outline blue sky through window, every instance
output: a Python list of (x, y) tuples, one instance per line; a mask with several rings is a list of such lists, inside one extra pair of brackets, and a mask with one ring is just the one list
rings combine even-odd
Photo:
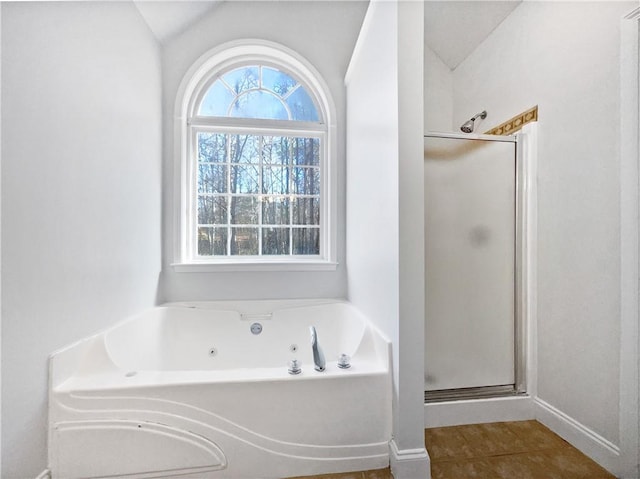
[(276, 96), (264, 90), (254, 90), (243, 94), (237, 98), (229, 112), (229, 116), (244, 118), (256, 118), (285, 120), (289, 119), (289, 115), (282, 101)]
[(248, 118), (318, 122), (319, 118), (316, 106), (312, 98), (303, 86), (287, 73), (270, 67), (253, 65), (234, 69), (218, 77), (207, 90), (198, 108), (198, 115), (203, 116)]

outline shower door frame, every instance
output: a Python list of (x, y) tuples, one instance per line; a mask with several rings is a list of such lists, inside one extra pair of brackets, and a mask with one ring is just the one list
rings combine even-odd
[(521, 131), (511, 136), (427, 132), (423, 138), (437, 138), (514, 143), (515, 178), (514, 277), (514, 385), (487, 386), (430, 391), (424, 391), (424, 402), (429, 403), (469, 399), (480, 399), (510, 396), (520, 396), (532, 393), (534, 364), (532, 341), (534, 331), (532, 319), (535, 315), (534, 304), (535, 270), (533, 260), (535, 252), (536, 216), (535, 188), (536, 124), (532, 123), (524, 126)]

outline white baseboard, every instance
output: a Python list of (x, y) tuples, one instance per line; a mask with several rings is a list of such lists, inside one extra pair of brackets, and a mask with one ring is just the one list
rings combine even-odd
[(414, 479), (418, 478), (425, 479), (431, 479), (430, 466), (430, 460), (426, 448), (398, 450), (395, 440), (392, 439), (389, 444), (390, 450), (390, 462), (392, 474), (395, 479)]
[(495, 422), (528, 420), (535, 419), (532, 397), (528, 396), (520, 396), (516, 397), (505, 397), (455, 401), (432, 403), (425, 404), (425, 428), (453, 426), (467, 424), (473, 424)]
[(623, 473), (618, 470), (620, 466), (620, 451), (619, 447), (571, 417), (539, 398), (535, 398), (534, 402), (535, 418), (540, 422), (613, 474), (618, 476)]

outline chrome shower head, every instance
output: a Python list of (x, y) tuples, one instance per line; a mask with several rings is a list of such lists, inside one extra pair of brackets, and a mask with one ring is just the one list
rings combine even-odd
[(462, 132), (467, 133), (472, 133), (474, 129), (474, 124), (475, 120), (479, 117), (484, 120), (487, 116), (487, 114), (486, 110), (485, 110), (475, 116), (463, 124), (460, 128)]

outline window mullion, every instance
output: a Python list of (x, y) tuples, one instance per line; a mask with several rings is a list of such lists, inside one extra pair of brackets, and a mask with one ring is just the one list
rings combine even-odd
[[(264, 136), (259, 136), (258, 146), (259, 145), (258, 155), (259, 159), (258, 172), (258, 240), (258, 255), (261, 256), (263, 255), (263, 201), (264, 201), (263, 194), (263, 162), (264, 140)], [(260, 83), (262, 80), (262, 67), (260, 67)]]
[(205, 117), (195, 116), (188, 119), (188, 124), (193, 127), (204, 128), (220, 131), (245, 131), (249, 133), (270, 135), (269, 133), (279, 135), (306, 136), (310, 135), (317, 137), (327, 131), (326, 125), (317, 123), (289, 120), (273, 120), (253, 119), (229, 117)]
[(227, 133), (226, 156), (226, 167), (227, 171), (225, 180), (226, 182), (227, 209), (226, 214), (227, 243), (226, 248), (226, 256), (231, 256), (231, 242), (232, 238), (231, 219), (231, 205), (232, 201), (231, 190), (231, 151), (232, 135)]
[(297, 90), (302, 87), (300, 83), (297, 83), (293, 88), (289, 90), (286, 94), (282, 96), (283, 100), (286, 100), (290, 96)]
[(288, 227), (289, 231), (289, 255), (293, 255), (293, 240), (294, 242), (293, 233), (293, 205), (294, 201), (293, 196), (293, 143), (292, 138), (290, 138), (289, 145), (289, 151), (287, 169), (288, 167), (288, 182), (289, 204), (289, 223)]
[(197, 185), (198, 177), (198, 152), (199, 148), (198, 141), (198, 132), (193, 128), (190, 133), (191, 140), (191, 159), (190, 163), (191, 167), (188, 173), (191, 186), (191, 196), (190, 194), (188, 209), (190, 227), (189, 228), (191, 232), (189, 235), (190, 249), (189, 255), (193, 257), (198, 254), (198, 189)]

